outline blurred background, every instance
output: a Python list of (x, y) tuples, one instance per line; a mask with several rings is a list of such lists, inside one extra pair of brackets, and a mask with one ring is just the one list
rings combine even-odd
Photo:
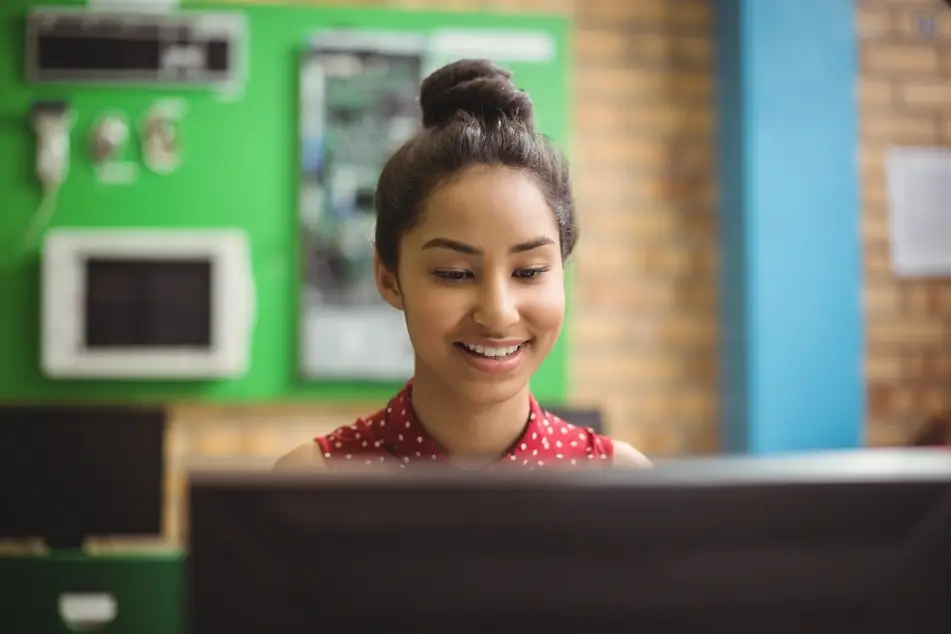
[[(540, 126), (571, 154), (582, 236), (573, 269), (569, 329), (534, 386), (545, 405), (599, 412), (605, 431), (655, 457), (909, 444), (923, 421), (951, 407), (951, 280), (939, 267), (902, 271), (894, 256), (895, 203), (919, 193), (922, 207), (940, 193), (942, 154), (925, 155), (933, 189), (901, 198), (887, 187), (886, 153), (891, 147), (948, 148), (951, 134), (951, 7), (939, 0), (758, 0), (752, 3), (691, 0), (395, 0), (388, 2), (181, 3), (181, 9), (226, 12), (244, 19), (245, 72), (227, 89), (86, 83), (31, 80), (24, 76), (25, 16), (41, 2), (6, 0), (0, 10), (0, 155), (7, 166), (0, 175), (0, 407), (16, 403), (150, 403), (167, 409), (165, 539), (181, 537), (185, 469), (194, 467), (267, 468), (287, 449), (381, 407), (406, 371), (406, 348), (399, 343), (399, 324), (359, 284), (368, 246), (367, 195), (380, 155), (413, 130), (413, 92), (422, 73), (457, 56), (488, 56), (510, 68), (535, 100)], [(47, 228), (233, 228), (242, 233), (257, 302), (244, 370), (226, 378), (77, 376), (82, 354), (54, 370), (40, 296), (69, 268), (41, 268)], [(50, 207), (36, 177), (37, 105), (70, 112), (70, 167)], [(383, 76), (398, 98), (375, 110), (359, 100), (381, 88), (373, 64), (393, 70)], [(913, 176), (896, 159), (896, 180), (915, 183)], [(319, 40), (318, 34), (342, 29), (351, 35)], [(51, 215), (34, 234), (34, 221), (45, 210)], [(76, 253), (93, 243), (65, 240)], [(109, 240), (93, 245), (107, 254)]]

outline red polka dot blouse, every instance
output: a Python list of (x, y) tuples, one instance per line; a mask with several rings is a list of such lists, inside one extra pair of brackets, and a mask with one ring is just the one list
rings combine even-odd
[[(414, 414), (411, 404), (412, 383), (410, 381), (384, 408), (370, 416), (359, 418), (354, 424), (341, 427), (327, 435), (315, 439), (329, 467), (390, 464), (405, 467), (419, 461), (445, 461), (448, 457), (429, 436)], [(521, 436), (501, 459), (497, 466), (513, 467), (526, 469), (563, 468), (610, 464), (613, 458), (613, 444), (611, 439), (586, 428), (577, 427), (547, 412), (530, 396), (530, 417)]]

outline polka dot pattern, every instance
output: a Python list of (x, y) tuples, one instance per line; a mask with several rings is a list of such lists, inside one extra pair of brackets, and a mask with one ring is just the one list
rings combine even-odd
[[(449, 457), (434, 443), (416, 417), (411, 405), (412, 382), (409, 382), (384, 408), (370, 416), (359, 418), (355, 423), (342, 427), (327, 435), (315, 438), (329, 467), (348, 465), (356, 466), (397, 465), (403, 468), (417, 462), (444, 462)], [(511, 467), (531, 470), (549, 468), (578, 468), (610, 464), (613, 457), (613, 444), (610, 438), (598, 434), (591, 429), (575, 426), (543, 410), (530, 395), (530, 412), (528, 422), (522, 435), (494, 467)]]

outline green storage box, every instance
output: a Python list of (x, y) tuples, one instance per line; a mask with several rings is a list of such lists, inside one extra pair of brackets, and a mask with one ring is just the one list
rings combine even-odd
[[(184, 557), (181, 553), (113, 554), (95, 554), (70, 553), (65, 554), (0, 556), (0, 631), (4, 634), (68, 634), (72, 632), (100, 632), (104, 634), (180, 634), (183, 630), (183, 601)], [(111, 621), (103, 625), (99, 619), (110, 614), (115, 615)], [(71, 625), (64, 621), (64, 616), (80, 620)]]

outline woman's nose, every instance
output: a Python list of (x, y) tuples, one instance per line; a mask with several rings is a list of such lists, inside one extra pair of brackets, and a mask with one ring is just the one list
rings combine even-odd
[(513, 292), (508, 287), (508, 279), (504, 282), (485, 283), (480, 289), (477, 304), (473, 315), (475, 322), (495, 334), (506, 336), (509, 329), (519, 322), (519, 313)]

